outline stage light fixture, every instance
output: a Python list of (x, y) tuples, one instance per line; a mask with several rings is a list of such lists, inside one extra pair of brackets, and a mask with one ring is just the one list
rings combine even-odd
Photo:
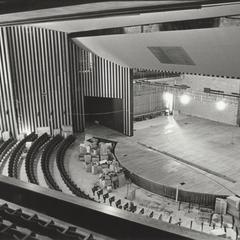
[(227, 105), (226, 102), (225, 102), (222, 100), (216, 102), (216, 106), (217, 110), (222, 111), (226, 108)]
[(189, 104), (189, 103), (191, 99), (189, 95), (183, 94), (184, 95), (180, 96), (180, 102), (184, 105)]

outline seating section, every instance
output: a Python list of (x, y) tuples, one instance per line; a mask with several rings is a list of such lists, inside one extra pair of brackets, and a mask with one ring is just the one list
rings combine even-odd
[(5, 156), (9, 154), (14, 146), (17, 142), (18, 141), (12, 138), (8, 139), (7, 141), (3, 142), (1, 146), (0, 147), (0, 162), (2, 162), (3, 161)]
[[(78, 232), (78, 228), (71, 226), (64, 226), (57, 224), (51, 219), (44, 219), (39, 217), (36, 213), (31, 215), (23, 211), (21, 208), (17, 209), (12, 209), (5, 203), (0, 206), (0, 239), (16, 239), (23, 240), (27, 239), (32, 240), (41, 239), (41, 237), (36, 238), (36, 234), (41, 236), (45, 236), (51, 239), (62, 240), (94, 240), (92, 234), (87, 233), (86, 235), (82, 233)], [(30, 233), (25, 233), (27, 232), (22, 230), (25, 229)], [(6, 224), (5, 221), (10, 222), (10, 224)]]
[(45, 133), (35, 140), (31, 146), (27, 154), (25, 162), (25, 168), (27, 176), (30, 182), (34, 184), (38, 184), (38, 181), (36, 175), (35, 177), (34, 166), (34, 161), (36, 156), (39, 151), (39, 150), (50, 138), (50, 136), (46, 133)]
[(50, 162), (50, 158), (52, 153), (58, 144), (63, 141), (63, 137), (59, 135), (58, 135), (54, 137), (49, 141), (44, 149), (41, 159), (41, 167), (46, 181), (49, 187), (50, 188), (58, 191), (62, 191), (61, 190), (55, 181), (51, 173), (49, 168)]
[(67, 149), (75, 140), (76, 138), (72, 135), (70, 135), (62, 142), (57, 152), (57, 166), (63, 180), (72, 193), (77, 196), (86, 199), (95, 201), (94, 200), (94, 199), (90, 197), (90, 196), (86, 194), (77, 186), (75, 182), (73, 182), (71, 178), (65, 168), (64, 161), (64, 156)]
[(26, 142), (31, 142), (37, 139), (37, 136), (34, 132), (28, 135), (18, 143), (16, 147), (13, 151), (11, 155), (9, 160), (8, 171), (8, 176), (11, 177), (17, 178), (17, 169), (19, 160), (22, 153), (24, 149)]

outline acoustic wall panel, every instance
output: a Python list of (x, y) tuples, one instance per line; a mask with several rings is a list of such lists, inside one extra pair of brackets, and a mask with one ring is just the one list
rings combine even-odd
[(81, 51), (79, 51), (79, 49), (75, 44), (70, 41), (69, 44), (69, 49), (70, 69), (70, 77), (71, 81), (70, 82), (71, 88), (72, 118), (73, 128), (74, 132), (81, 132), (83, 131), (85, 126), (84, 107), (83, 83), (79, 77), (79, 67), (81, 56)]
[(49, 126), (53, 129), (59, 128), (63, 125), (72, 125), (72, 120), (70, 90), (70, 81), (68, 57), (68, 41), (67, 36), (63, 33), (39, 28), (15, 26), (6, 28), (8, 39), (11, 58), (12, 81), (13, 85), (14, 97), (18, 119), (19, 132), (33, 131), (38, 127), (44, 127)]
[(14, 136), (17, 131), (17, 121), (15, 109), (14, 96), (12, 82), (12, 76), (10, 68), (10, 60), (11, 58), (9, 54), (8, 37), (6, 28), (0, 28), (0, 130), (5, 131), (10, 131)]
[(44, 29), (27, 26), (12, 26), (0, 28), (0, 98), (0, 130), (9, 131), (15, 136), (19, 133), (35, 131), (39, 127), (50, 127), (51, 130), (60, 128), (64, 125), (72, 125), (74, 132), (80, 132), (84, 130), (85, 123), (84, 108), (84, 96), (108, 98), (116, 98), (123, 101), (123, 133), (127, 135), (131, 136), (133, 132), (132, 120), (132, 85), (130, 69), (116, 64), (100, 57), (86, 50), (81, 49), (70, 40), (65, 33)]
[[(86, 97), (90, 97), (113, 98), (122, 99), (123, 103), (123, 120), (123, 132), (125, 135), (132, 136), (133, 134), (133, 79), (132, 72), (129, 68), (121, 66), (110, 61), (100, 57), (86, 50), (79, 47), (77, 52), (76, 46), (74, 46), (75, 51), (72, 51), (72, 55), (73, 53), (77, 59), (71, 62), (76, 62), (78, 66), (79, 79), (77, 84), (78, 84), (80, 89), (83, 88), (83, 95)], [(78, 108), (74, 110), (79, 112), (76, 114), (82, 114), (84, 111), (82, 107), (78, 107)], [(79, 96), (82, 101), (81, 92), (77, 91), (81, 94)]]

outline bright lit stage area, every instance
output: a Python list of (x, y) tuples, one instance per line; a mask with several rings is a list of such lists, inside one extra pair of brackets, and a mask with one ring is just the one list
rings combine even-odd
[(131, 175), (134, 182), (147, 190), (173, 198), (176, 197), (176, 188), (179, 188), (178, 200), (207, 204), (208, 205), (214, 204), (215, 195), (231, 195), (235, 194), (240, 195), (239, 153), (240, 135), (240, 128), (200, 118), (187, 116), (179, 116), (175, 117), (169, 116), (164, 116), (153, 119), (137, 122), (134, 126), (134, 137), (128, 138), (116, 132), (106, 128), (96, 127), (90, 128), (87, 133), (92, 133), (96, 136), (107, 138), (118, 142), (115, 151), (116, 156), (123, 167), (127, 169)]

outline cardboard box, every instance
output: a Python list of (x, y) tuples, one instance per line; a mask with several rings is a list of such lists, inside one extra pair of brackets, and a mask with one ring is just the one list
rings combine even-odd
[(106, 179), (102, 181), (103, 183), (104, 188), (108, 186), (112, 186), (112, 184), (111, 180), (106, 180)]
[(134, 190), (129, 190), (129, 191), (126, 197), (128, 200), (133, 201), (135, 199), (136, 193), (136, 189), (132, 189)]
[(115, 171), (115, 166), (111, 164), (109, 166), (109, 170), (114, 171)]
[(91, 155), (90, 154), (86, 154), (85, 156), (84, 154), (84, 159), (85, 163), (88, 163), (86, 164), (91, 163)]
[(235, 231), (231, 228), (227, 228), (226, 231), (226, 237), (230, 239), (234, 239), (233, 240), (237, 239), (237, 236), (236, 231)]
[(240, 210), (240, 198), (239, 198), (235, 196), (229, 196), (228, 198), (227, 196), (227, 201), (228, 205), (230, 205), (234, 207), (239, 210)]
[(220, 214), (226, 214), (227, 210), (227, 201), (225, 199), (217, 198), (216, 197), (215, 208), (215, 213)]
[(85, 155), (87, 152), (86, 146), (84, 144), (80, 144), (79, 148), (80, 150), (80, 155)]
[(92, 165), (92, 174), (95, 174), (93, 175), (98, 174), (98, 166), (96, 165)]
[(108, 165), (106, 164), (102, 164), (100, 165), (103, 169), (106, 168), (108, 169)]
[(100, 154), (103, 155), (107, 155), (107, 149), (108, 149), (106, 144), (105, 143), (101, 143), (99, 144), (100, 148)]
[(122, 173), (120, 174), (118, 174), (119, 187), (121, 187), (125, 185), (126, 183), (126, 179), (124, 174)]
[(104, 155), (100, 154), (100, 160), (103, 161), (107, 161), (108, 159), (108, 155), (106, 154)]
[(85, 163), (85, 166), (86, 172), (90, 172), (91, 174), (92, 168), (92, 164), (89, 164)]
[(234, 207), (233, 208), (230, 204), (229, 206), (228, 204), (227, 213), (237, 218), (238, 219), (240, 219), (240, 211)]
[(98, 165), (98, 167), (97, 165), (98, 173), (102, 173), (103, 171), (102, 167)]

